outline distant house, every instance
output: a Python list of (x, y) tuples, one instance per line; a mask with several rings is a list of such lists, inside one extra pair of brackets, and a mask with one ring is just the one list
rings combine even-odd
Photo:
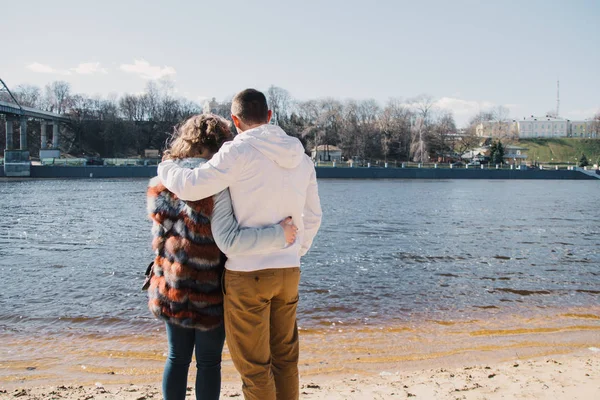
[(511, 145), (504, 145), (504, 157), (505, 163), (510, 164), (520, 165), (523, 161), (527, 159), (527, 153), (526, 155), (527, 148)]
[(468, 151), (462, 154), (461, 157), (462, 159), (470, 161), (482, 161), (487, 157), (489, 157), (490, 150), (490, 146), (483, 146), (481, 147), (475, 148)]
[[(506, 164), (513, 164), (518, 165), (528, 158), (526, 152), (528, 148), (511, 145), (504, 145), (504, 155), (503, 159)], [(489, 159), (490, 153), (490, 146), (483, 146), (467, 151), (466, 153), (462, 154), (461, 158), (466, 160), (473, 161), (484, 161), (486, 158)]]
[(144, 152), (144, 157), (149, 159), (160, 158), (159, 150), (151, 149), (145, 149)]
[(335, 161), (340, 162), (342, 159), (342, 150), (334, 145), (319, 145), (311, 150), (311, 158), (315, 161), (326, 161), (330, 162)]

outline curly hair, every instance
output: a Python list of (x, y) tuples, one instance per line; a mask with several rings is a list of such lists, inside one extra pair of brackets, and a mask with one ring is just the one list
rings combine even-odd
[(176, 128), (174, 133), (169, 142), (168, 147), (164, 154), (165, 158), (178, 159), (196, 157), (208, 149), (212, 154), (216, 153), (225, 142), (232, 140), (233, 136), (230, 127), (230, 122), (219, 116), (212, 114), (199, 114), (191, 117), (186, 120)]

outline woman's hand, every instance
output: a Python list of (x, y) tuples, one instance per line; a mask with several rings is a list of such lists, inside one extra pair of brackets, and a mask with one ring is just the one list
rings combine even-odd
[(284, 220), (280, 222), (280, 224), (283, 228), (286, 241), (287, 244), (292, 244), (295, 242), (298, 229), (293, 223), (293, 221), (291, 217), (289, 217)]

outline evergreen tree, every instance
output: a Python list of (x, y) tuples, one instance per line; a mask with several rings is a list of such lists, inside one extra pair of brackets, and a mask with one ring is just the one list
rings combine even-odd
[(493, 141), (490, 147), (490, 163), (495, 163), (495, 154), (497, 150), (497, 142)]
[(490, 159), (493, 164), (503, 164), (503, 160), (505, 152), (504, 153), (504, 148), (501, 142), (497, 141), (498, 142), (493, 142), (490, 149)]
[(497, 149), (495, 153), (495, 163), (499, 164), (503, 164), (504, 156), (505, 154), (504, 147), (500, 141), (499, 141), (497, 145)]
[(582, 155), (579, 162), (579, 167), (584, 167), (589, 165), (589, 163), (586, 156), (582, 152)]

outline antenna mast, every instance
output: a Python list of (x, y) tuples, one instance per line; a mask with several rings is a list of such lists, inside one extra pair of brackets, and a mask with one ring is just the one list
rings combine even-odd
[(560, 107), (560, 91), (559, 80), (557, 80), (557, 91), (556, 110), (557, 118), (559, 117)]

